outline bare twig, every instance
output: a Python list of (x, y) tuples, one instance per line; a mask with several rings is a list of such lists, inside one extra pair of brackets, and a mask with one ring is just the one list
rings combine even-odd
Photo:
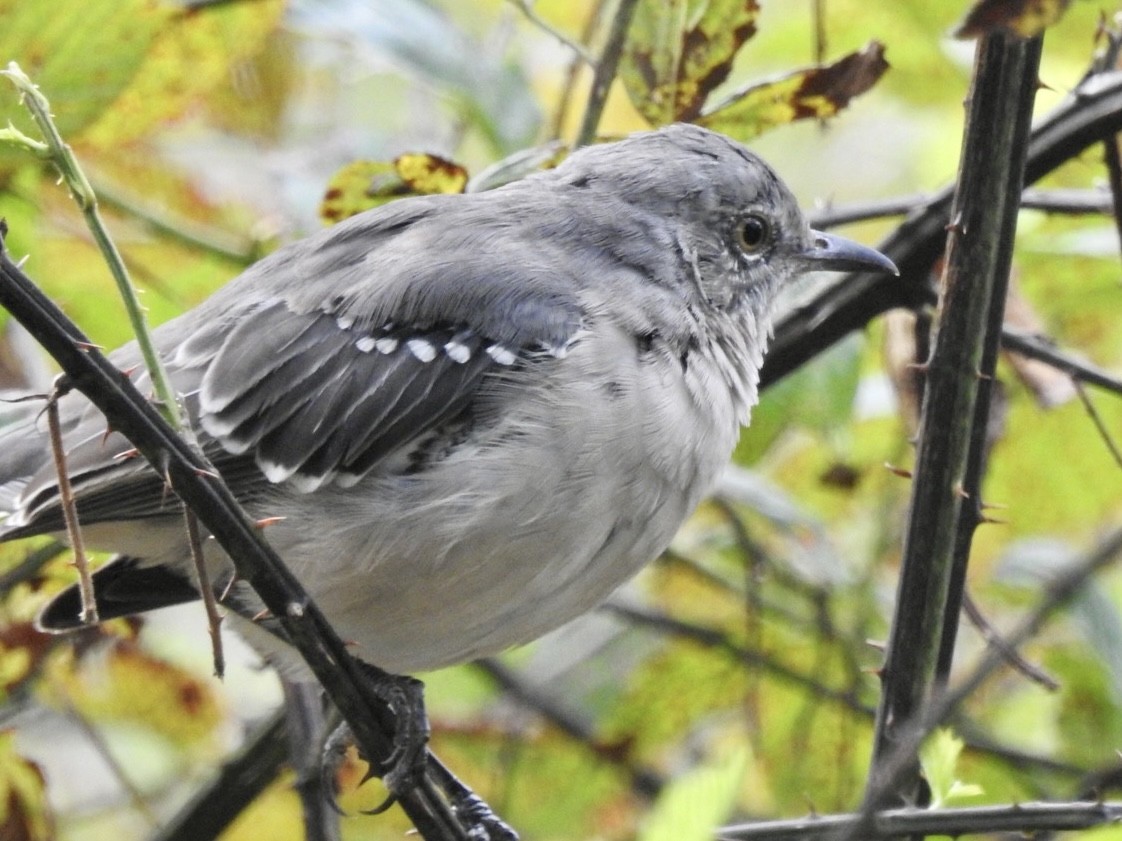
[(287, 756), (285, 737), (286, 723), (284, 710), (275, 713), (255, 731), (237, 753), (225, 761), (218, 774), (192, 796), (191, 800), (177, 812), (151, 841), (197, 841), (203, 839), (217, 838), (252, 801), (276, 778)]
[[(859, 222), (924, 212), (935, 199), (930, 194), (913, 194), (863, 202), (817, 208), (807, 214), (811, 226), (818, 229), (828, 229)], [(1023, 191), (1021, 207), (1059, 215), (1107, 214), (1113, 212), (1113, 205), (1110, 193), (1100, 189), (1030, 189)]]
[(632, 789), (639, 795), (649, 799), (655, 798), (666, 783), (656, 771), (633, 764), (623, 752), (599, 739), (590, 723), (546, 693), (529, 684), (514, 671), (493, 658), (483, 658), (472, 665), (484, 672), (500, 689), (517, 702), (528, 709), (532, 710), (569, 737), (585, 746), (599, 758), (619, 767), (631, 778)]
[(508, 2), (520, 11), (530, 22), (570, 50), (582, 61), (590, 66), (595, 64), (595, 60), (583, 45), (570, 38), (539, 15), (530, 0), (508, 0)]
[(98, 620), (96, 599), (74, 496), (67, 466), (65, 448), (62, 438), (58, 404), (58, 392), (49, 395), (46, 405), (49, 437), (58, 483), (60, 505), (66, 526), (68, 539), (73, 553), (73, 565), (78, 573), (81, 608), (79, 619), (83, 624), (96, 624)]
[[(563, 133), (581, 69), (585, 66), (579, 57), (574, 56), (567, 66), (557, 104), (550, 126), (550, 139), (560, 138)], [(594, 35), (599, 28), (609, 0), (595, 0), (585, 22), (581, 35), (581, 41), (585, 44), (591, 43)]]
[(1113, 436), (1097, 410), (1085, 388), (1078, 379), (1074, 379), (1076, 392), (1087, 413), (1116, 464), (1122, 468), (1122, 453)]
[(870, 818), (860, 814), (842, 814), (729, 826), (720, 830), (717, 837), (725, 841), (811, 841), (836, 839), (860, 830), (862, 838), (881, 839), (930, 835), (955, 837), (963, 835), (1010, 833), (1030, 835), (1052, 831), (1084, 829), (1122, 821), (1122, 803), (1095, 802), (1035, 803), (950, 809), (899, 809), (880, 812)]
[(1050, 691), (1057, 691), (1060, 687), (1059, 682), (1041, 668), (1030, 662), (1015, 649), (1009, 646), (982, 612), (967, 590), (963, 598), (963, 610), (970, 621), (987, 643), (1003, 653), (1010, 666), (1030, 679)]
[[(922, 211), (913, 213), (878, 247), (900, 267), (901, 278), (869, 274), (847, 276), (832, 284), (800, 308), (785, 314), (776, 324), (775, 337), (761, 373), (761, 388), (767, 387), (884, 312), (899, 307), (917, 310), (934, 302), (936, 295), (930, 281), (931, 268), (943, 252), (953, 193), (949, 187), (936, 194)], [(1026, 183), (1034, 183), (1110, 133), (1122, 130), (1122, 71), (1095, 75), (1081, 84), (1072, 95), (1037, 124), (1031, 135), (1025, 175)]]
[(221, 679), (224, 675), (225, 663), (221, 634), (221, 625), (224, 619), (218, 608), (205, 560), (197, 516), (190, 508), (184, 507), (185, 526), (192, 559), (198, 581), (200, 595), (205, 608), (211, 642), (213, 667), (215, 676)]
[(1065, 351), (1058, 349), (1052, 341), (1046, 337), (1022, 332), (1006, 326), (1002, 332), (1002, 345), (1005, 350), (1017, 353), (1026, 357), (1044, 362), (1068, 374), (1077, 381), (1090, 384), (1122, 396), (1122, 377), (1114, 375)]
[(124, 765), (117, 759), (108, 743), (102, 735), (82, 713), (68, 702), (63, 708), (67, 718), (78, 727), (128, 795), (129, 799), (136, 810), (152, 828), (160, 827), (160, 821), (143, 794), (134, 782)]
[(608, 37), (599, 60), (596, 64), (592, 86), (580, 128), (573, 147), (578, 148), (594, 141), (605, 103), (612, 83), (615, 77), (634, 11), (638, 4), (638, 0), (620, 0), (610, 27)]

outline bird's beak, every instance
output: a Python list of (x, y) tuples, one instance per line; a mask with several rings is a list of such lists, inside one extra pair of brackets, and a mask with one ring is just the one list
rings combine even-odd
[(894, 263), (887, 257), (878, 251), (846, 238), (814, 230), (810, 230), (812, 245), (799, 255), (805, 263), (806, 270), (845, 271), (869, 271), (886, 272), (899, 276), (899, 271)]

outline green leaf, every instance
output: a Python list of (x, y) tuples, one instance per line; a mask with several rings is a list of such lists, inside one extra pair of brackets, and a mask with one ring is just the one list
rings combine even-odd
[(727, 819), (735, 804), (738, 792), (749, 762), (747, 750), (742, 745), (722, 759), (682, 775), (665, 788), (653, 808), (648, 821), (639, 837), (641, 841), (711, 841), (714, 829)]
[(980, 786), (959, 781), (956, 777), (956, 768), (964, 743), (948, 729), (944, 728), (938, 730), (927, 739), (920, 750), (920, 763), (931, 791), (931, 808), (939, 808), (946, 805), (951, 799), (980, 796), (983, 792)]
[(797, 71), (774, 80), (750, 85), (735, 92), (719, 104), (705, 111), (696, 122), (742, 140), (750, 139), (773, 127), (802, 119), (822, 119), (833, 116), (846, 107), (852, 98), (866, 91), (879, 80), (890, 66), (884, 57), (884, 46), (873, 40), (861, 50), (850, 54), (829, 65)]
[(635, 12), (620, 70), (620, 78), (635, 107), (654, 126), (677, 121), (692, 121), (699, 115), (709, 94), (728, 77), (735, 56), (743, 44), (755, 34), (759, 8), (757, 0), (641, 0)]

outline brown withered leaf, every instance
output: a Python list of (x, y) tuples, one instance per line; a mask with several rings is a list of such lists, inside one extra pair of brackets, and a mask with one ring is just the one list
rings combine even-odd
[(1048, 27), (1058, 22), (1068, 7), (1070, 0), (977, 0), (964, 19), (954, 32), (955, 38), (966, 39), (980, 37), (994, 30), (1002, 30), (1023, 38), (1029, 38), (1040, 34)]
[(755, 34), (759, 7), (757, 0), (641, 0), (635, 12), (621, 64), (619, 76), (633, 104), (651, 125), (658, 126), (677, 121), (692, 121), (701, 113), (708, 95), (728, 77), (735, 56), (743, 44)]
[(406, 153), (391, 161), (356, 161), (340, 169), (329, 182), (319, 209), (319, 215), (326, 224), (333, 224), (356, 214), (384, 204), (397, 198), (408, 196), (463, 192), (468, 180), (467, 170), (457, 164), (435, 155), (420, 153)]
[(866, 91), (877, 82), (890, 66), (884, 56), (884, 46), (873, 40), (861, 50), (850, 54), (829, 65), (797, 71), (780, 78), (742, 88), (711, 109), (707, 109), (696, 122), (741, 140), (749, 139), (772, 127), (805, 118), (820, 119), (835, 115), (854, 97)]

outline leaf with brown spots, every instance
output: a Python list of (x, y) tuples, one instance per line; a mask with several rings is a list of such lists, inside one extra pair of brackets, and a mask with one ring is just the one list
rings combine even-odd
[(980, 37), (996, 30), (1002, 30), (1019, 37), (1030, 38), (1040, 34), (1048, 27), (1059, 21), (1068, 7), (1070, 0), (977, 0), (955, 32), (955, 37), (965, 39)]
[(697, 123), (741, 140), (747, 140), (772, 127), (805, 118), (822, 119), (835, 115), (854, 97), (866, 91), (880, 79), (889, 66), (884, 57), (884, 46), (873, 40), (859, 52), (852, 53), (829, 65), (798, 71), (770, 81), (751, 85), (737, 91), (698, 119)]
[(463, 192), (468, 180), (467, 171), (458, 164), (434, 155), (419, 153), (408, 153), (400, 156), (392, 162), (380, 161), (356, 161), (340, 169), (329, 182), (319, 212), (325, 223), (332, 224), (395, 199), (408, 196)]
[(757, 0), (640, 0), (633, 19), (620, 69), (620, 79), (637, 110), (654, 126), (680, 121), (693, 121), (701, 113), (708, 95), (728, 77), (735, 56), (743, 44), (755, 34), (759, 7)]

